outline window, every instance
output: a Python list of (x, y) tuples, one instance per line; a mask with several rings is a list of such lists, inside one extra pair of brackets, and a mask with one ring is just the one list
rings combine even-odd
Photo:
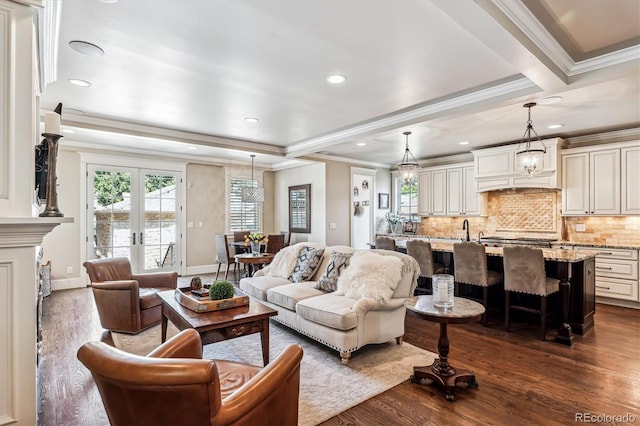
[(415, 221), (418, 209), (418, 192), (419, 194), (418, 180), (415, 179), (409, 183), (405, 183), (402, 178), (395, 178), (395, 210), (402, 216), (404, 221)]
[(256, 187), (258, 182), (245, 177), (231, 177), (230, 181), (229, 196), (229, 221), (230, 231), (237, 231), (248, 230), (257, 231), (261, 229), (261, 214), (260, 203), (250, 203), (242, 202), (242, 189), (246, 187)]

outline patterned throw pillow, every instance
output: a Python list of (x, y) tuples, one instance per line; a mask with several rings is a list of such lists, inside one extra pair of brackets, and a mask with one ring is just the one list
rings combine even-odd
[(320, 249), (316, 249), (306, 246), (301, 249), (295, 266), (288, 279), (293, 282), (301, 282), (309, 280), (314, 274), (320, 265), (324, 251), (324, 248)]
[(327, 292), (332, 292), (336, 291), (338, 278), (343, 269), (349, 265), (349, 262), (352, 255), (351, 253), (344, 253), (333, 251), (331, 254), (330, 259), (324, 272), (317, 282), (314, 288)]

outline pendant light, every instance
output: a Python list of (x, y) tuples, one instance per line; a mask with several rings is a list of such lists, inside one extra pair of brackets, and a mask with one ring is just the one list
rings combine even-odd
[[(544, 168), (544, 156), (546, 152), (546, 147), (534, 129), (533, 129), (531, 117), (531, 108), (537, 105), (535, 102), (523, 104), (523, 107), (528, 108), (528, 117), (527, 126), (516, 152), (516, 161), (518, 173), (526, 176), (530, 178), (541, 173)], [(531, 144), (532, 140), (532, 132), (537, 140), (537, 141), (542, 147), (532, 148)], [(524, 144), (524, 150), (520, 150), (520, 146)]]
[(402, 178), (405, 183), (408, 183), (415, 179), (418, 167), (418, 163), (413, 155), (410, 151), (408, 145), (408, 138), (411, 133), (410, 131), (402, 132), (406, 136), (405, 151), (402, 160), (399, 164), (398, 167)]
[[(256, 187), (246, 187), (242, 189), (241, 198), (242, 202), (253, 203), (260, 202), (264, 202), (264, 188)], [(251, 156), (251, 185), (255, 184), (254, 183), (254, 175), (253, 171), (254, 165), (254, 159), (255, 155), (253, 153)]]

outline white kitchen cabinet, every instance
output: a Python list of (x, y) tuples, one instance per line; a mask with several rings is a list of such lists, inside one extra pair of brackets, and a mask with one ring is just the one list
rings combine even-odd
[(452, 168), (446, 170), (447, 174), (447, 216), (476, 215), (480, 215), (480, 208), (479, 195), (476, 189), (476, 185), (474, 175), (474, 167), (470, 164), (469, 166)]
[(562, 155), (562, 215), (621, 215), (620, 186), (621, 179), (620, 168), (620, 149), (609, 149), (590, 152), (581, 152)]
[(608, 248), (602, 247), (576, 246), (575, 250), (586, 250), (597, 251), (595, 271), (596, 279), (596, 296), (598, 296), (614, 299), (627, 300), (636, 302), (640, 301), (639, 297), (638, 250), (632, 249)]
[(621, 211), (622, 215), (640, 214), (640, 146), (621, 148)]
[(446, 213), (446, 169), (439, 169), (437, 170), (423, 170), (418, 173), (419, 186), (418, 215), (423, 216), (444, 216)]

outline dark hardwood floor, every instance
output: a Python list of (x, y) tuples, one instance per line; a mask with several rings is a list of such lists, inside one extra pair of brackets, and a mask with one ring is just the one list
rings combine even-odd
[[(438, 387), (412, 384), (409, 380), (327, 421), (325, 425), (563, 425), (576, 423), (576, 413), (586, 413), (596, 416), (635, 416), (630, 423), (640, 424), (640, 311), (604, 305), (597, 305), (595, 328), (584, 336), (576, 335), (573, 347), (568, 347), (552, 343), (552, 332), (548, 333), (546, 342), (539, 341), (537, 327), (514, 323), (511, 333), (504, 332), (502, 323), (496, 317), (486, 328), (478, 324), (449, 326), (450, 353), (449, 360), (452, 365), (474, 369), (479, 385), (479, 389), (457, 388), (455, 402), (447, 402)], [(100, 339), (102, 334), (90, 288), (55, 292), (45, 299), (43, 307), (43, 344), (38, 376), (39, 425), (96, 425), (108, 423), (100, 398), (90, 375), (76, 359), (76, 350), (87, 341)], [(438, 325), (407, 315), (405, 341), (436, 353)], [(594, 424), (626, 424), (614, 418)]]

